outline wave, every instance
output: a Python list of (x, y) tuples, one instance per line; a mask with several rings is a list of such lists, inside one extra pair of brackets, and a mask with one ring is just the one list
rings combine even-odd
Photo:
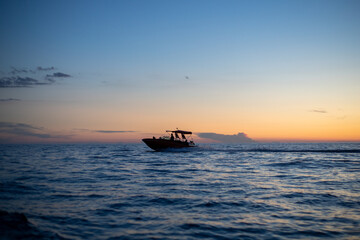
[(358, 191), (360, 184), (360, 144), (277, 144), (257, 144), (203, 144), (196, 148), (174, 150), (167, 152), (147, 151), (146, 145), (112, 145), (99, 149), (91, 145), (77, 145), (70, 148), (62, 145), (54, 145), (52, 154), (37, 146), (18, 146), (17, 150), (0, 147), (1, 157), (3, 152), (10, 156), (3, 159), (3, 167), (0, 171), (0, 210), (0, 235), (0, 239), (184, 239), (268, 239), (359, 238), (360, 201)]
[(270, 153), (360, 153), (360, 149), (277, 149), (263, 148), (243, 149), (217, 149), (205, 148), (201, 148), (202, 151), (207, 151), (226, 152), (230, 153), (243, 152), (251, 152)]
[(31, 223), (30, 223), (25, 214), (16, 212), (9, 212), (0, 210), (0, 225), (1, 239), (59, 239), (67, 239), (62, 237), (56, 233), (49, 232), (47, 231), (43, 231), (37, 228)]
[(307, 149), (301, 149), (297, 150), (293, 149), (292, 150), (276, 149), (253, 149), (249, 150), (245, 150), (243, 151), (250, 152), (276, 152), (293, 153), (291, 152), (298, 153), (360, 153), (360, 149), (329, 149), (325, 150)]

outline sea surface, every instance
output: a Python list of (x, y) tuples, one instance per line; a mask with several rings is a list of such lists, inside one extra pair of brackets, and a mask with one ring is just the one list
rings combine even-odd
[(360, 143), (273, 144), (204, 144), (192, 149), (161, 152), (152, 151), (143, 144), (0, 145), (0, 239), (360, 239)]

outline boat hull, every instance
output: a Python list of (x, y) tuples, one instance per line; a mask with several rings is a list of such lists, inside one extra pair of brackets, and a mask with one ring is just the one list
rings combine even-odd
[(147, 146), (156, 151), (159, 151), (164, 150), (170, 148), (183, 148), (194, 147), (194, 145), (191, 145), (187, 142), (178, 141), (174, 140), (161, 139), (145, 138), (146, 139), (142, 139), (142, 140)]

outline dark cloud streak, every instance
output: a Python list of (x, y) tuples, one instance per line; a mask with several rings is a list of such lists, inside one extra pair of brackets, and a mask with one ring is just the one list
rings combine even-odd
[(72, 130), (86, 132), (102, 133), (129, 133), (136, 132), (138, 131), (126, 130), (99, 130), (83, 129), (74, 129)]
[(59, 80), (65, 78), (70, 78), (71, 75), (64, 73), (60, 72), (56, 72), (40, 77), (44, 80), (38, 80), (40, 76), (34, 77), (25, 76), (31, 73), (34, 74), (37, 72), (35, 71), (41, 72), (51, 71), (55, 70), (55, 67), (44, 67), (38, 66), (34, 72), (34, 70), (29, 70), (25, 68), (19, 68), (11, 67), (12, 71), (11, 71), (9, 76), (0, 77), (0, 88), (20, 88), (37, 86), (44, 85), (51, 85), (55, 83)]
[(54, 81), (49, 79), (47, 79), (44, 81), (40, 81), (36, 79), (29, 77), (23, 77), (17, 76), (15, 77), (4, 77), (0, 78), (0, 88), (12, 88), (29, 87), (41, 85), (49, 85), (54, 83)]
[(67, 138), (70, 136), (60, 135), (54, 135), (47, 133), (45, 129), (40, 127), (36, 127), (28, 124), (20, 123), (4, 122), (0, 122), (0, 133), (4, 133), (14, 135), (20, 137), (28, 136), (32, 137), (43, 138), (41, 139), (60, 138)]
[(72, 76), (64, 73), (58, 72), (55, 73), (51, 74), (47, 74), (45, 78), (47, 80), (51, 82), (55, 82), (56, 80), (53, 78), (68, 78)]
[(8, 98), (6, 99), (0, 99), (0, 102), (17, 102), (22, 101), (20, 99), (12, 98)]
[(44, 67), (38, 66), (37, 69), (39, 71), (51, 71), (55, 70), (55, 67), (51, 66), (53, 67)]
[(135, 131), (118, 131), (114, 130), (116, 131), (108, 130), (95, 130), (92, 132), (103, 133), (124, 133), (137, 132)]
[(64, 73), (58, 72), (55, 73), (46, 75), (46, 77), (50, 77), (51, 78), (55, 77), (60, 78), (67, 78), (72, 76)]
[(320, 113), (324, 113), (322, 114), (327, 113), (328, 113), (326, 110), (314, 109), (308, 111), (311, 111), (309, 112)]
[(19, 136), (31, 136), (41, 138), (53, 138), (50, 134), (38, 132), (44, 130), (41, 128), (35, 127), (27, 124), (21, 123), (20, 123), (0, 122), (0, 133), (6, 133)]
[(24, 68), (19, 68), (11, 67), (12, 71), (10, 73), (14, 75), (21, 74), (23, 74), (26, 73), (24, 74), (33, 73), (34, 75), (35, 71), (26, 69)]

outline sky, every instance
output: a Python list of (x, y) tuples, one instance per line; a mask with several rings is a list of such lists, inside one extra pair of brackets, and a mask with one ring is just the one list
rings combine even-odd
[(360, 141), (360, 0), (275, 0), (271, 1), (249, 0), (201, 0), (189, 1), (185, 0), (73, 1), (37, 1), (0, 0), (0, 143), (113, 142), (140, 142), (142, 138), (162, 135), (167, 130), (179, 129), (193, 131), (196, 142), (233, 141), (281, 142)]

